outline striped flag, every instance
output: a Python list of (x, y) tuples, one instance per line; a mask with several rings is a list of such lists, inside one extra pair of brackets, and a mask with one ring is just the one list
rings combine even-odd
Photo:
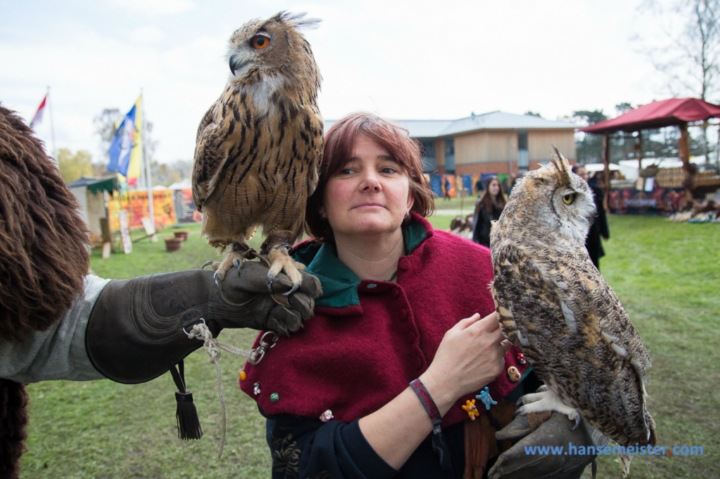
[(130, 110), (121, 121), (117, 127), (115, 135), (109, 150), (109, 157), (110, 161), (107, 168), (110, 172), (116, 172), (126, 177), (129, 186), (136, 186), (138, 178), (140, 174), (142, 155), (142, 94)]
[(48, 92), (45, 96), (39, 106), (31, 122), (30, 123), (30, 127), (33, 128), (42, 121), (42, 118), (46, 107)]

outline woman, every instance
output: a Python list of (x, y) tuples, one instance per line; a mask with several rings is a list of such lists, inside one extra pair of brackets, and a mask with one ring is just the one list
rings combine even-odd
[(490, 243), (490, 232), (492, 225), (492, 221), (498, 220), (505, 205), (505, 199), (503, 191), (499, 181), (497, 177), (490, 177), (485, 181), (486, 185), (485, 191), (482, 197), (476, 204), (474, 215), (474, 222), (473, 241), (483, 245), (489, 247)]
[(606, 212), (604, 206), (604, 194), (601, 188), (598, 187), (595, 181), (590, 181), (586, 168), (581, 165), (573, 165), (572, 172), (576, 174), (586, 181), (592, 192), (596, 208), (596, 217), (590, 227), (585, 241), (585, 245), (591, 260), (599, 271), (599, 259), (605, 255), (601, 237), (609, 241), (610, 236)]
[[(295, 258), (322, 281), (323, 295), (316, 302), (315, 315), (293, 338), (279, 340), (257, 366), (247, 364), (241, 376), (240, 388), (256, 400), (261, 411), (268, 419), (268, 437), (273, 457), (273, 477), (411, 477), (415, 478), (462, 477), (465, 466), (464, 436), (472, 415), (461, 407), (484, 387), (497, 404), (491, 406), (490, 413), (498, 413), (506, 404), (502, 400), (519, 384), (506, 373), (511, 365), (522, 374), (527, 368), (502, 338), (487, 285), (493, 279), (489, 251), (448, 233), (434, 230), (425, 218), (434, 210), (432, 193), (424, 179), (418, 146), (403, 130), (371, 114), (354, 114), (334, 124), (327, 134), (318, 188), (308, 202), (306, 221), (313, 239), (295, 247)], [(434, 429), (426, 407), (436, 416), (442, 416), (442, 426)], [(479, 415), (484, 417), (486, 408), (478, 402)]]

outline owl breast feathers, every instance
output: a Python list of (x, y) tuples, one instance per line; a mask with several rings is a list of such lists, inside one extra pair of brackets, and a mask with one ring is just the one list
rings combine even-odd
[[(491, 247), (495, 278), (492, 286), (502, 329), (507, 337), (521, 349), (537, 374), (564, 406), (556, 409), (566, 413), (576, 411), (581, 417), (620, 445), (655, 444), (655, 424), (646, 407), (646, 371), (651, 365), (649, 354), (615, 294), (589, 259), (584, 242), (594, 211), (592, 194), (584, 181), (570, 172), (568, 162), (559, 153), (548, 165), (527, 174), (515, 188), (500, 218), (491, 230)], [(525, 412), (537, 412), (543, 405), (524, 405)]]
[(319, 164), (323, 147), (323, 122), (316, 103), (321, 77), (309, 44), (298, 28), (315, 25), (317, 20), (303, 20), (303, 15), (293, 15), (283, 12), (265, 21), (253, 20), (234, 32), (230, 40), (228, 55), (230, 74), (227, 84), (220, 97), (205, 114), (198, 129), (193, 176), (193, 197), (198, 210), (203, 213), (203, 233), (207, 235), (209, 243), (220, 251), (233, 242), (243, 243), (252, 236), (258, 226), (263, 226), (264, 236), (287, 231), (287, 241), (291, 243), (299, 239), (303, 227), (306, 201), (317, 185)]

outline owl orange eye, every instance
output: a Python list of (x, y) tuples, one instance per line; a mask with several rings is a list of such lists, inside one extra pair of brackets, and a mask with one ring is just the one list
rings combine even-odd
[(251, 44), (255, 49), (260, 50), (265, 49), (268, 45), (269, 47), (270, 40), (267, 36), (261, 35), (255, 35), (251, 40)]
[(567, 205), (569, 205), (573, 203), (576, 195), (573, 193), (565, 195), (562, 196), (563, 202)]

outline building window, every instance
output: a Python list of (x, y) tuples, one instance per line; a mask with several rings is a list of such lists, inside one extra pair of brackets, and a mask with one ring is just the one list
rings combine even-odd
[(423, 161), (423, 173), (432, 173), (437, 171), (437, 163), (435, 151), (435, 139), (430, 139), (428, 140), (417, 140), (420, 144), (422, 161)]
[(445, 139), (445, 167), (446, 173), (455, 173), (455, 161), (454, 138), (450, 137)]
[(519, 172), (524, 172), (528, 171), (529, 167), (528, 137), (527, 131), (517, 131), (518, 141), (518, 168)]

